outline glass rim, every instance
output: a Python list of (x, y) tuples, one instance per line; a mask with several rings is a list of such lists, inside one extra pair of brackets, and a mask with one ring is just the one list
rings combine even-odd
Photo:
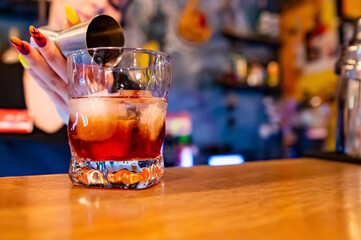
[(70, 53), (67, 57), (75, 56), (76, 55), (88, 53), (88, 51), (101, 50), (102, 50), (123, 49), (127, 51), (132, 51), (138, 53), (145, 53), (151, 55), (160, 55), (165, 57), (170, 60), (174, 59), (169, 54), (159, 51), (152, 50), (140, 48), (121, 47), (96, 47), (94, 48), (90, 48), (80, 49)]

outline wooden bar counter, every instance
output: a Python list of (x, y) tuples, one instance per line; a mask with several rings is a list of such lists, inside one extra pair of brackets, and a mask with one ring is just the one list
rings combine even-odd
[(156, 239), (285, 239), (361, 239), (361, 165), (313, 159), (295, 159), (254, 162), (233, 166), (212, 167), (208, 166), (199, 166), (191, 168), (167, 168), (162, 182), (146, 190), (113, 190), (73, 187), (67, 175), (50, 175), (0, 178), (0, 239)]

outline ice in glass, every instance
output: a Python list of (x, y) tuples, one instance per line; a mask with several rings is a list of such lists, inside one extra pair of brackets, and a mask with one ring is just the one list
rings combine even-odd
[[(162, 152), (162, 147), (165, 134), (165, 120), (168, 94), (171, 77), (170, 73), (171, 67), (170, 57), (166, 55), (158, 56), (158, 52), (145, 51), (137, 49), (112, 49), (119, 52), (112, 57), (125, 57), (128, 67), (120, 66), (120, 62), (115, 61), (115, 66), (108, 67), (104, 62), (94, 61), (94, 54), (84, 51), (79, 53), (89, 58), (90, 63), (83, 63), (84, 59), (78, 59), (76, 54), (68, 59), (68, 69), (71, 73), (69, 79), (69, 91), (70, 113), (68, 128), (69, 142), (72, 154), (72, 161), (69, 172), (71, 178), (74, 184), (92, 187), (121, 188), (133, 188), (140, 189), (148, 187), (159, 181), (163, 174), (164, 168)], [(97, 50), (102, 57), (105, 50)], [(108, 57), (107, 62), (111, 61), (114, 65), (114, 59)], [(134, 66), (130, 64), (141, 64), (144, 66)], [(137, 51), (141, 51), (141, 56), (137, 55)], [(144, 54), (148, 54), (146, 59), (144, 61)]]

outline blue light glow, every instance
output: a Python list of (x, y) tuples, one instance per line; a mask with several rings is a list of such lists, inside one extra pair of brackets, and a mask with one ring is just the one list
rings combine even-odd
[(193, 152), (191, 147), (185, 147), (181, 150), (180, 161), (180, 166), (183, 167), (192, 167), (194, 165)]
[(218, 155), (210, 156), (208, 159), (208, 164), (211, 166), (217, 166), (232, 165), (236, 165), (244, 163), (245, 161), (243, 156), (239, 154), (234, 154), (232, 155)]

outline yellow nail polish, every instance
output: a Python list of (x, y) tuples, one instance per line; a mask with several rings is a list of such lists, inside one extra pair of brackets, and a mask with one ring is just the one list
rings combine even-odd
[(22, 54), (19, 54), (18, 57), (20, 62), (23, 66), (24, 68), (29, 69), (30, 69), (30, 67), (27, 63)]
[(74, 9), (69, 6), (70, 5), (65, 5), (65, 12), (68, 19), (72, 24), (78, 24), (79, 22), (79, 18), (77, 14)]

